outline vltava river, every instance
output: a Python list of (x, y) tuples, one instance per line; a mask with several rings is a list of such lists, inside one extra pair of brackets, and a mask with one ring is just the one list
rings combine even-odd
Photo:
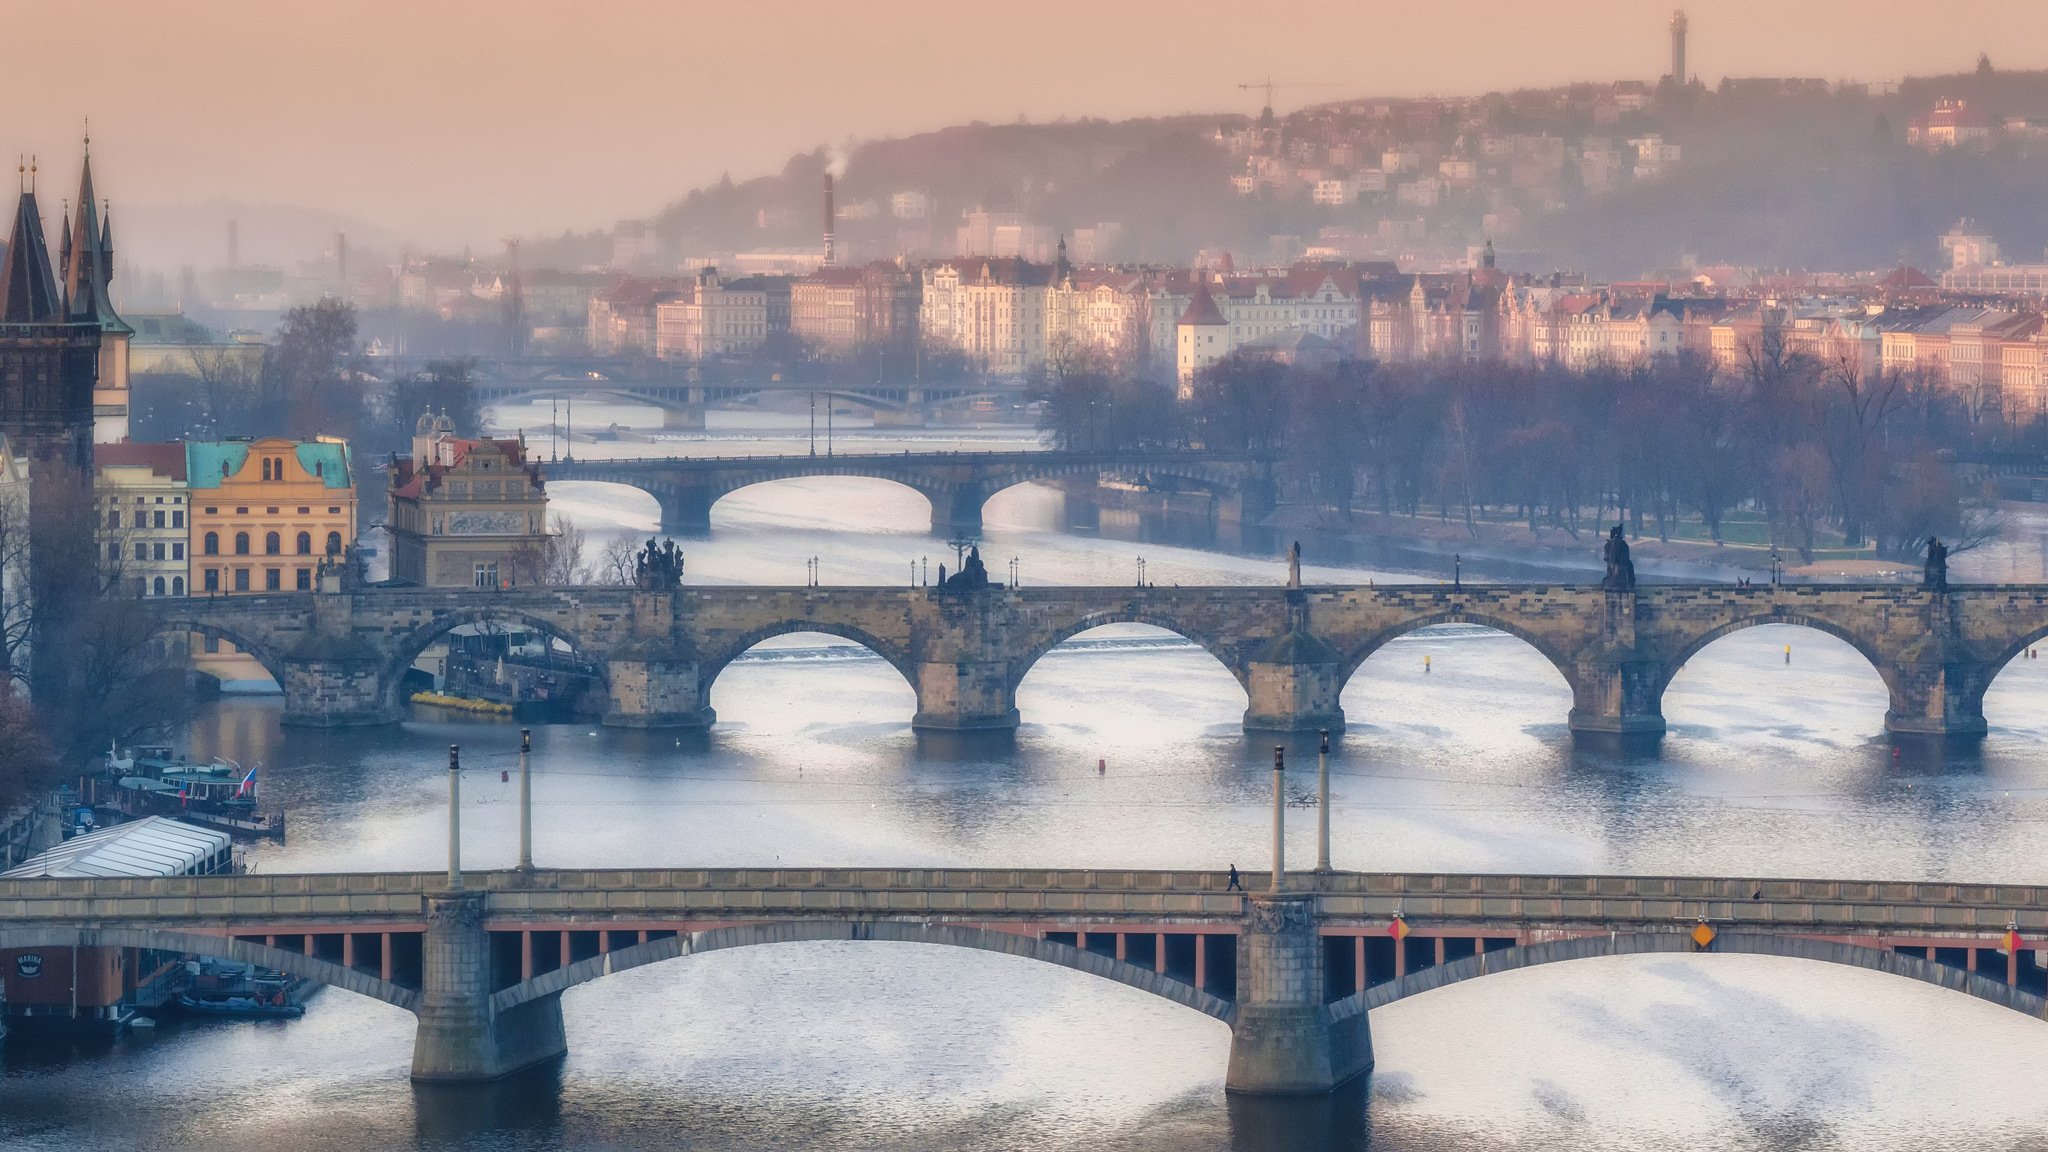
[[(1280, 1149), (1627, 1148), (1794, 1149), (2048, 1146), (2048, 1027), (1943, 990), (1856, 970), (1745, 956), (1616, 958), (1509, 973), (1417, 997), (1374, 1013), (1378, 1068), (1369, 1085), (1320, 1103), (1229, 1102), (1220, 1087), (1229, 1037), (1221, 1024), (1122, 986), (1008, 957), (906, 945), (808, 943), (724, 952), (635, 970), (565, 994), (570, 1053), (558, 1068), (498, 1086), (434, 1091), (409, 1084), (410, 1015), (330, 990), (298, 1022), (165, 1027), (86, 1052), (10, 1040), (0, 1083), (0, 1148), (363, 1151), (375, 1149)], [(1570, 693), (1544, 659), (1512, 638), (1478, 629), (1433, 629), (1388, 646), (1357, 673), (1342, 700), (1351, 724), (1334, 757), (1334, 860), (1344, 868), (1892, 877), (2048, 882), (2048, 665), (2019, 660), (2000, 677), (1986, 706), (1994, 734), (1974, 753), (1896, 755), (1880, 729), (1886, 696), (1876, 675), (1847, 645), (1799, 628), (1739, 632), (1700, 653), (1665, 698), (1672, 731), (1655, 757), (1627, 761), (1575, 750), (1564, 724)], [(1158, 631), (1128, 625), (1085, 634), (1041, 662), (1019, 693), (1024, 726), (1011, 741), (925, 741), (908, 729), (913, 693), (887, 663), (827, 637), (781, 637), (730, 668), (714, 688), (719, 723), (708, 736), (626, 733), (565, 724), (535, 730), (537, 856), (543, 865), (819, 864), (1258, 867), (1267, 854), (1270, 741), (1241, 734), (1242, 690), (1206, 653)], [(389, 731), (326, 733), (279, 729), (276, 698), (243, 698), (212, 706), (188, 734), (192, 751), (263, 762), (267, 797), (290, 810), (291, 843), (251, 852), (261, 871), (431, 869), (444, 862), (445, 746), (464, 746), (464, 843), (471, 868), (509, 867), (515, 856), (514, 725), (422, 716)], [(800, 584), (814, 555), (826, 584), (907, 583), (913, 557), (949, 558), (918, 495), (880, 482), (811, 479), (748, 489), (717, 506), (713, 538), (688, 545), (691, 582)], [(1140, 553), (1157, 584), (1280, 582), (1279, 560), (1061, 533), (1058, 495), (1020, 488), (991, 504), (984, 553), (998, 579), (1016, 555), (1026, 584), (1129, 583)], [(621, 489), (562, 484), (555, 502), (597, 537), (652, 528), (653, 501)], [(2000, 568), (1996, 578), (2040, 579), (2035, 522), (2020, 521), (2021, 543), (1958, 563)], [(1398, 572), (1319, 566), (1310, 552), (1309, 581), (1416, 580)], [(739, 450), (790, 449), (787, 424)], [(1294, 823), (1296, 859), (1312, 858), (1312, 821)], [(651, 449), (578, 444), (578, 454)]]

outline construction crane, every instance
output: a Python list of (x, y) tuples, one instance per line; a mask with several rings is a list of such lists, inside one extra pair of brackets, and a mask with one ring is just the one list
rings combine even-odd
[(1262, 118), (1269, 120), (1273, 117), (1273, 93), (1278, 89), (1305, 88), (1323, 88), (1339, 86), (1331, 82), (1273, 82), (1269, 75), (1265, 81), (1238, 84), (1239, 90), (1263, 90), (1265, 97)]

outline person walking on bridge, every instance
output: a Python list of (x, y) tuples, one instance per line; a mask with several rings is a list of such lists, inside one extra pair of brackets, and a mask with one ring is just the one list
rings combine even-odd
[(1226, 891), (1235, 890), (1240, 892), (1244, 891), (1239, 873), (1233, 862), (1229, 867)]

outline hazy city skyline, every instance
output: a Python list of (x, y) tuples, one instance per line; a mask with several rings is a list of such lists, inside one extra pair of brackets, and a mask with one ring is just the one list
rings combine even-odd
[[(1200, 4), (1147, 2), (1106, 7), (1055, 2), (1009, 11), (896, 2), (850, 10), (776, 3), (715, 9), (648, 4), (520, 7), (516, 21), (480, 4), (373, 4), (284, 14), (261, 4), (225, 1), (192, 9), (121, 5), (90, 21), (99, 65), (86, 85), (67, 52), (28, 53), (0, 82), (14, 115), (9, 144), (38, 154), (60, 188), (74, 178), (80, 120), (90, 116), (103, 181), (122, 190), (125, 207), (145, 215), (224, 202), (340, 213), (396, 241), (435, 247), (494, 247), (502, 236), (589, 229), (648, 214), (706, 181), (775, 171), (795, 151), (964, 123), (1255, 111), (1263, 95), (1236, 86), (1265, 78), (1318, 84), (1277, 93), (1279, 109), (1356, 96), (1457, 95), (1584, 80), (1655, 79), (1665, 64), (1668, 0), (1609, 0), (1571, 5), (1567, 31), (1556, 11), (1486, 4), (1279, 4), (1226, 35)], [(1938, 8), (1901, 2), (1780, 4), (1733, 0), (1692, 9), (1689, 66), (1709, 86), (1725, 75), (1794, 75), (1876, 82), (1971, 67), (1982, 50), (2002, 69), (2048, 67), (2048, 34), (2027, 2), (1987, 2)], [(80, 17), (72, 9), (25, 8), (9, 23), (25, 43), (60, 44)], [(1839, 35), (1856, 24), (1888, 27), (1885, 37)], [(125, 256), (153, 262), (147, 234)]]

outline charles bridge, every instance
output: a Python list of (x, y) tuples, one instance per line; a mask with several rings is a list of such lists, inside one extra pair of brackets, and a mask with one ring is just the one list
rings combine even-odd
[(933, 531), (979, 533), (984, 502), (998, 491), (1026, 482), (1070, 478), (1133, 477), (1197, 488), (1215, 495), (1228, 518), (1241, 519), (1270, 511), (1275, 496), (1270, 462), (1236, 453), (1166, 450), (1107, 453), (1052, 451), (819, 454), (773, 456), (644, 458), (561, 460), (546, 465), (550, 481), (595, 481), (629, 485), (657, 499), (664, 532), (695, 534), (709, 532), (712, 506), (722, 497), (745, 487), (776, 480), (817, 476), (876, 478), (893, 481), (917, 491), (929, 501)]
[(418, 1016), (411, 1070), (421, 1080), (486, 1080), (559, 1057), (566, 1049), (561, 995), (566, 989), (640, 966), (726, 948), (811, 941), (890, 942), (978, 949), (1064, 966), (1159, 996), (1222, 1021), (1233, 1033), (1226, 1086), (1235, 1092), (1285, 1094), (1324, 1092), (1372, 1067), (1371, 1009), (1439, 987), (1532, 965), (1634, 953), (1748, 953), (1845, 964), (1935, 984), (2040, 1018), (2048, 1011), (2039, 945), (2048, 932), (2048, 891), (2036, 886), (1736, 878), (1351, 873), (1244, 873), (1245, 893), (1225, 873), (1030, 869), (522, 869), (434, 873), (0, 880), (0, 948), (142, 947), (252, 962), (389, 1003)]
[(1382, 645), (1423, 627), (1451, 623), (1482, 625), (1519, 637), (1548, 659), (1572, 691), (1573, 731), (1634, 736), (1662, 732), (1661, 698), (1676, 673), (1701, 648), (1732, 631), (1763, 624), (1805, 625), (1844, 640), (1869, 660), (1888, 690), (1887, 730), (1900, 735), (1969, 736), (1985, 732), (1982, 696), (2004, 663), (2048, 635), (2048, 585), (1643, 585), (1627, 590), (1568, 585), (1427, 584), (1395, 586), (1074, 587), (953, 589), (930, 587), (681, 587), (664, 592), (601, 586), (490, 591), (399, 588), (142, 601), (159, 630), (220, 637), (253, 655), (282, 686), (288, 723), (323, 726), (387, 723), (401, 717), (403, 676), (427, 646), (463, 625), (518, 624), (561, 640), (606, 671), (607, 724), (629, 727), (700, 727), (712, 723), (711, 690), (721, 671), (755, 644), (779, 634), (817, 631), (863, 644), (896, 669), (916, 692), (915, 727), (942, 730), (1014, 729), (1018, 685), (1040, 657), (1069, 638), (1101, 625), (1131, 622), (1157, 626), (1190, 640), (1214, 656), (1246, 691), (1245, 728), (1260, 732), (1342, 728), (1340, 695), (1349, 676)]

